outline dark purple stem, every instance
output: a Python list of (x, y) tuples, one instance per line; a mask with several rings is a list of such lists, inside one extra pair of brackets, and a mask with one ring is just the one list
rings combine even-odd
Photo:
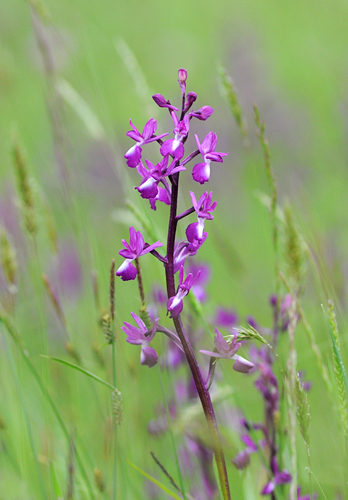
[(191, 208), (187, 210), (181, 214), (177, 215), (176, 217), (176, 221), (178, 221), (187, 216), (195, 212), (195, 211), (194, 207), (191, 207)]
[[(159, 254), (159, 252), (155, 250), (153, 250), (149, 252), (151, 253), (151, 254), (163, 263), (166, 264), (166, 258)], [(145, 248), (150, 245), (146, 243), (144, 248)]]
[[(220, 485), (224, 500), (231, 500), (225, 460), (220, 436), (214, 410), (209, 392), (204, 382), (203, 377), (194, 354), (192, 346), (183, 326), (180, 315), (173, 319), (176, 331), (181, 342), (191, 371), (207, 422), (210, 433), (218, 471)], [(178, 221), (177, 216), (179, 173), (172, 175), (172, 191), (170, 212), (167, 243), (167, 261), (165, 265), (167, 292), (168, 298), (173, 297), (176, 292), (174, 269), (174, 250), (176, 230)]]
[(190, 154), (187, 158), (182, 161), (181, 164), (183, 166), (185, 165), (200, 153), (200, 152), (198, 149), (196, 150)]

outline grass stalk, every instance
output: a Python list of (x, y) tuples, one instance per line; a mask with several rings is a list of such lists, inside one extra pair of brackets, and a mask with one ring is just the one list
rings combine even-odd
[[(38, 385), (44, 397), (47, 401), (61, 428), (68, 442), (70, 441), (70, 434), (55, 404), (43, 382), (39, 374), (31, 362), (27, 352), (24, 348), (21, 340), (15, 328), (11, 324), (7, 317), (0, 311), (0, 321), (12, 339), (15, 345), (19, 351), (25, 363)], [(95, 495), (82, 461), (79, 451), (76, 446), (76, 460), (79, 466), (81, 474), (83, 477), (90, 495), (91, 500), (95, 500)]]

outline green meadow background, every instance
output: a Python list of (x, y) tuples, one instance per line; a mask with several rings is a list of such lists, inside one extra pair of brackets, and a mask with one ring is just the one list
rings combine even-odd
[[(202, 138), (210, 130), (218, 132), (218, 151), (230, 152), (223, 164), (213, 164), (211, 180), (208, 186), (218, 203), (213, 222), (206, 223), (209, 237), (199, 254), (199, 260), (209, 261), (212, 271), (208, 291), (210, 299), (203, 312), (210, 318), (219, 304), (237, 311), (242, 325), (250, 313), (261, 325), (270, 326), (272, 319), (267, 297), (275, 291), (274, 256), (269, 212), (262, 199), (270, 194), (253, 117), (253, 103), (257, 103), (269, 139), (272, 165), (277, 179), (280, 206), (288, 202), (308, 250), (307, 279), (301, 302), (325, 361), (331, 368), (331, 343), (321, 305), (331, 298), (337, 309), (344, 359), (346, 354), (348, 259), (347, 219), (348, 5), (345, 1), (190, 1), (161, 2), (157, 1), (5, 0), (0, 5), (0, 224), (5, 227), (16, 250), (18, 265), (16, 299), (8, 291), (3, 272), (0, 276), (1, 310), (12, 326), (0, 325), (0, 500), (113, 498), (114, 489), (119, 500), (151, 498), (143, 477), (126, 460), (165, 482), (149, 451), (153, 451), (175, 478), (177, 473), (171, 436), (150, 437), (146, 427), (170, 391), (174, 380), (168, 372), (140, 366), (138, 349), (126, 343), (120, 327), (140, 305), (136, 283), (116, 281), (116, 385), (123, 397), (123, 423), (114, 430), (110, 389), (74, 369), (40, 356), (49, 355), (76, 363), (113, 385), (111, 346), (106, 345), (99, 320), (108, 307), (110, 264), (114, 257), (118, 268), (123, 259), (118, 255), (122, 238), (129, 239), (128, 225), (139, 224), (125, 204), (130, 199), (146, 220), (151, 221), (155, 235), (164, 242), (168, 209), (162, 205), (153, 213), (133, 188), (138, 182), (137, 174), (126, 167), (123, 155), (132, 143), (126, 136), (130, 118), (140, 130), (150, 117), (158, 119), (158, 132), (173, 132), (168, 113), (156, 107), (150, 96), (159, 92), (179, 106), (178, 68), (188, 69), (187, 89), (198, 94), (197, 106), (210, 105), (216, 110), (208, 122), (198, 122), (195, 132)], [(297, 330), (298, 366), (314, 384), (308, 397), (311, 408), (311, 466), (314, 474), (313, 489), (322, 498), (332, 499), (344, 482), (345, 452), (335, 404), (325, 388), (301, 323)], [(35, 240), (24, 230), (18, 199), (12, 153), (14, 140), (24, 149), (35, 194), (39, 230)], [(230, 461), (242, 446), (237, 433), (228, 429), (226, 456), (234, 498), (257, 499), (265, 477), (259, 477), (256, 456), (250, 474), (235, 470)], [(255, 420), (262, 418), (260, 397), (253, 386), (253, 379), (233, 372), (226, 361), (222, 386), (234, 388), (226, 403), (241, 407)], [(247, 122), (249, 147), (245, 147), (240, 132), (221, 91), (218, 69), (221, 65), (232, 78)], [(165, 285), (161, 266), (148, 255), (141, 259), (148, 302), (153, 282)], [(42, 274), (47, 275), (64, 311), (66, 326), (62, 325), (43, 286)], [(310, 491), (304, 445), (298, 435), (299, 481), (306, 492)], [(182, 442), (182, 423), (175, 422), (172, 435), (177, 446)], [(99, 492), (95, 482), (97, 468), (104, 479), (104, 492)], [(287, 341), (283, 341), (280, 356), (286, 363)], [(188, 205), (188, 189), (180, 198), (183, 209)], [(155, 158), (157, 149), (149, 147), (145, 156)], [(99, 302), (95, 299), (94, 284), (98, 282)], [(161, 340), (155, 346), (161, 353)], [(162, 492), (158, 498), (170, 498)]]

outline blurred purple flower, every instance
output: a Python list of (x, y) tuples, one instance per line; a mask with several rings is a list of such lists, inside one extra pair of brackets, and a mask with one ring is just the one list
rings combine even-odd
[(207, 301), (207, 295), (205, 289), (206, 284), (210, 281), (210, 268), (208, 264), (202, 263), (191, 263), (188, 267), (188, 272), (193, 274), (193, 275), (197, 274), (198, 270), (202, 271), (192, 287), (192, 291), (197, 299), (201, 302)]
[(298, 374), (300, 381), (301, 385), (306, 392), (310, 391), (310, 390), (312, 386), (312, 382), (310, 381), (305, 381), (304, 379), (305, 375), (305, 371), (299, 371)]
[(80, 258), (77, 249), (71, 244), (63, 244), (58, 250), (58, 261), (56, 269), (56, 273), (58, 281), (62, 290), (63, 295), (67, 295), (69, 294), (74, 295), (78, 294), (81, 289), (82, 283), (82, 271)]
[(236, 468), (240, 470), (244, 469), (250, 462), (250, 455), (257, 452), (259, 450), (258, 446), (249, 435), (245, 434), (240, 437), (246, 446), (246, 448), (237, 454), (233, 460), (232, 461)]
[(160, 285), (154, 285), (152, 291), (152, 295), (155, 302), (159, 305), (165, 305), (167, 302), (167, 295), (165, 289)]
[[(301, 495), (301, 488), (302, 487), (298, 486), (297, 491), (297, 500), (311, 500), (311, 495)], [(316, 500), (318, 496), (315, 492), (312, 496), (312, 500)]]
[(221, 307), (216, 310), (216, 311), (213, 323), (218, 325), (219, 326), (231, 329), (237, 325), (238, 321), (238, 317), (237, 313), (231, 310), (226, 308)]
[(279, 409), (279, 390), (278, 381), (276, 375), (273, 373), (271, 365), (267, 363), (257, 363), (257, 369), (259, 370), (260, 376), (255, 382), (255, 386), (261, 393), (265, 402), (266, 408), (269, 418), (273, 420), (275, 414)]
[(255, 366), (250, 362), (244, 358), (236, 354), (242, 344), (237, 342), (237, 335), (234, 335), (229, 344), (224, 337), (218, 329), (219, 328), (215, 328), (215, 332), (216, 334), (214, 340), (215, 344), (215, 348), (214, 352), (212, 351), (200, 350), (201, 353), (208, 355), (214, 358), (221, 358), (232, 359), (235, 361), (233, 367), (234, 370), (243, 373), (247, 373)]
[(275, 456), (272, 461), (272, 466), (271, 464), (273, 475), (274, 473), (272, 480), (269, 481), (264, 487), (261, 492), (261, 495), (266, 495), (271, 494), (278, 485), (290, 483), (292, 479), (292, 477), (290, 473), (285, 470), (281, 472), (279, 472), (279, 468)]

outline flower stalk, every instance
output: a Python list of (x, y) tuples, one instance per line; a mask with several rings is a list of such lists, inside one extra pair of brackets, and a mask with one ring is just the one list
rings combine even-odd
[[(180, 314), (172, 320), (183, 347), (189, 367), (191, 371), (207, 422), (211, 438), (218, 472), (220, 485), (224, 500), (230, 500), (231, 498), (226, 466), (222, 445), (217, 422), (213, 406), (208, 389), (204, 381), (200, 370), (190, 341), (185, 332)], [(165, 266), (168, 300), (175, 295), (174, 258), (174, 247), (176, 231), (178, 219), (176, 219), (179, 182), (179, 174), (176, 174), (176, 182), (172, 182), (172, 190), (171, 207), (169, 220), (167, 244), (167, 262)]]
[[(181, 112), (160, 94), (155, 94), (152, 99), (161, 108), (167, 108), (174, 123), (173, 138), (167, 138), (168, 133), (158, 134), (156, 120), (151, 118), (145, 125), (141, 134), (130, 120), (131, 129), (127, 134), (136, 143), (128, 149), (124, 156), (129, 167), (137, 171), (141, 178), (139, 186), (135, 187), (142, 199), (149, 200), (151, 210), (157, 211), (157, 201), (169, 206), (169, 218), (167, 234), (167, 251), (164, 257), (158, 250), (164, 245), (159, 241), (150, 244), (145, 241), (143, 235), (132, 226), (129, 230), (129, 242), (123, 239), (123, 249), (118, 253), (125, 259), (115, 273), (125, 282), (137, 279), (141, 301), (140, 317), (132, 311), (131, 315), (137, 326), (127, 322), (120, 328), (127, 336), (127, 342), (141, 347), (140, 361), (143, 366), (153, 367), (158, 361), (158, 356), (151, 344), (157, 332), (163, 332), (178, 351), (184, 353), (199, 397), (208, 426), (217, 467), (221, 492), (224, 500), (231, 499), (225, 459), (217, 422), (207, 382), (199, 367), (191, 341), (188, 334), (189, 328), (185, 330), (183, 320), (185, 297), (204, 274), (201, 268), (189, 273), (185, 268), (187, 260), (195, 255), (208, 236), (205, 227), (206, 222), (214, 219), (213, 215), (217, 202), (212, 200), (213, 193), (205, 191), (200, 197), (190, 190), (190, 203), (182, 213), (178, 214), (178, 202), (180, 173), (187, 173), (187, 165), (194, 159), (194, 164), (191, 173), (193, 180), (201, 185), (209, 181), (211, 173), (211, 163), (223, 163), (223, 159), (228, 153), (216, 152), (217, 135), (210, 131), (202, 141), (195, 135), (198, 149), (188, 154), (184, 149), (190, 130), (191, 120), (206, 121), (214, 111), (210, 106), (203, 106), (198, 111), (190, 110), (198, 97), (193, 91), (186, 94), (187, 71), (180, 68), (178, 81), (181, 91)], [(164, 301), (167, 305), (167, 314), (173, 322), (176, 334), (159, 324), (159, 317), (151, 320), (147, 312), (139, 258), (150, 253), (164, 265), (167, 297)], [(246, 374), (253, 365), (236, 354), (240, 345), (235, 341), (231, 349), (224, 339), (219, 338), (219, 344), (225, 351), (216, 357), (234, 357), (236, 370)], [(143, 157), (145, 146), (152, 142), (158, 142), (162, 159), (156, 165)], [(197, 222), (191, 222), (186, 228), (186, 241), (176, 241), (178, 223), (194, 214)], [(214, 352), (202, 351), (214, 359)], [(175, 275), (179, 270), (179, 279), (176, 285)], [(199, 154), (204, 161), (195, 160)]]

